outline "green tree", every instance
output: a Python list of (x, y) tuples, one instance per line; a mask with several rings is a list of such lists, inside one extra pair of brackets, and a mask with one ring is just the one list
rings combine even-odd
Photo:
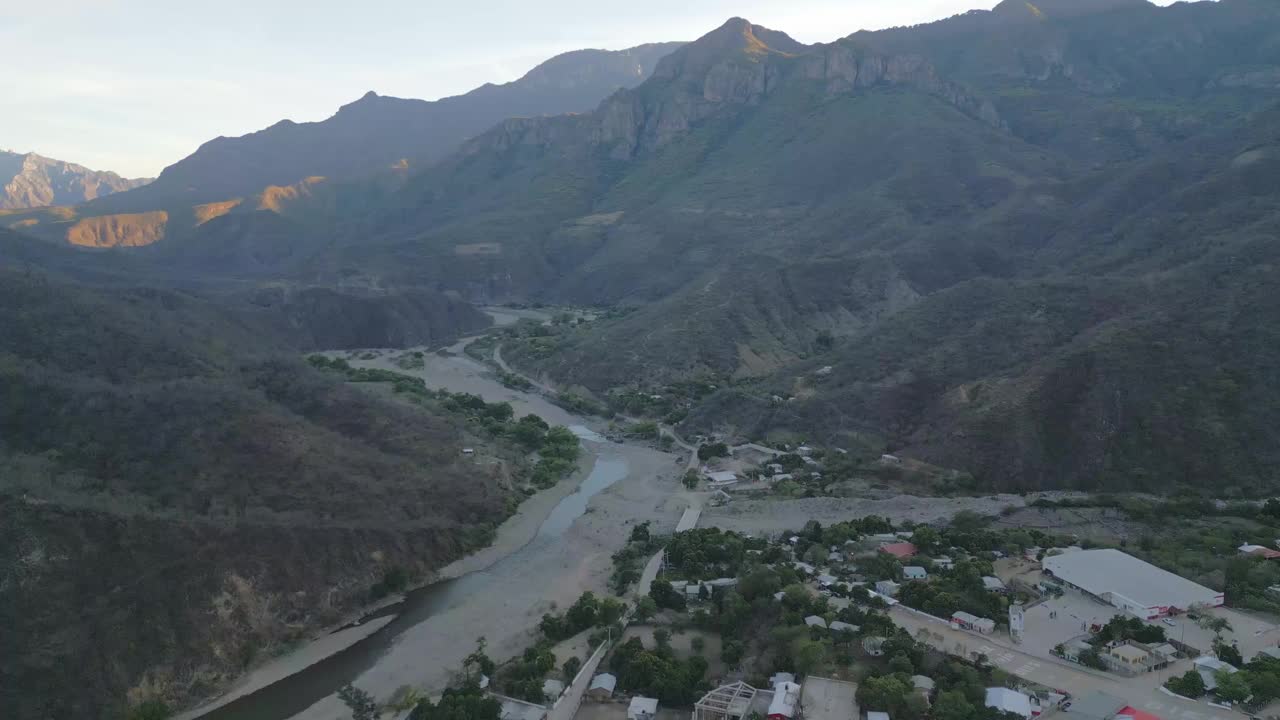
[(679, 610), (683, 610), (686, 604), (684, 596), (676, 591), (674, 589), (669, 581), (658, 579), (652, 582), (650, 590), (650, 594), (658, 607)]
[(859, 687), (857, 691), (857, 699), (860, 706), (868, 710), (888, 712), (892, 717), (905, 707), (907, 696), (913, 692), (913, 688), (901, 679), (892, 675), (867, 678)]
[(585, 591), (567, 611), (565, 618), (571, 630), (576, 632), (596, 625), (600, 604), (593, 592)]
[(1238, 668), (1242, 667), (1244, 663), (1243, 657), (1239, 651), (1235, 646), (1221, 642), (1217, 642), (1214, 646), (1215, 653), (1219, 659)]
[(951, 522), (951, 527), (962, 532), (973, 532), (984, 528), (990, 523), (990, 518), (973, 511), (967, 510), (962, 510), (954, 515)]
[(651, 596), (645, 596), (638, 601), (633, 616), (636, 621), (640, 623), (646, 622), (658, 612), (658, 608), (657, 604)]
[(1227, 670), (1219, 670), (1214, 675), (1217, 686), (1214, 691), (1215, 695), (1220, 699), (1234, 703), (1244, 702), (1251, 694), (1245, 675), (1237, 672), (1233, 673)]
[(741, 641), (734, 639), (726, 639), (722, 645), (721, 654), (721, 660), (727, 665), (731, 667), (737, 666), (741, 661), (745, 654), (745, 646)]
[(1097, 650), (1090, 648), (1079, 653), (1078, 659), (1081, 664), (1087, 667), (1100, 670), (1106, 670), (1107, 667)]
[(655, 652), (661, 656), (670, 657), (674, 655), (670, 642), (671, 632), (664, 628), (658, 628), (653, 634), (655, 645)]
[(1180, 677), (1171, 678), (1164, 686), (1175, 694), (1194, 699), (1202, 697), (1206, 693), (1207, 689), (1203, 680), (1199, 673), (1194, 670), (1189, 670)]
[(975, 706), (967, 699), (961, 690), (951, 690), (939, 693), (932, 708), (933, 717), (937, 720), (974, 720), (976, 712)]
[(630, 533), (629, 542), (636, 543), (648, 543), (651, 538), (650, 528), (651, 522), (645, 521), (636, 525)]
[(477, 649), (464, 659), (463, 666), (464, 673), (469, 681), (479, 682), (479, 675), (493, 676), (496, 668), (493, 660), (486, 655), (487, 641), (482, 635), (477, 641)]
[(566, 683), (572, 682), (581, 668), (582, 664), (580, 658), (575, 655), (568, 658), (564, 663), (562, 667), (562, 674)]
[(692, 490), (697, 488), (700, 481), (700, 477), (696, 470), (687, 470), (682, 477), (682, 484), (688, 489)]
[(915, 668), (910, 658), (905, 652), (900, 652), (893, 655), (888, 666), (892, 672), (910, 675), (914, 674)]
[(700, 445), (697, 451), (697, 455), (700, 460), (705, 461), (715, 458), (728, 456), (729, 452), (727, 445), (722, 442)]
[(791, 650), (792, 659), (797, 672), (801, 674), (809, 674), (820, 668), (826, 660), (826, 646), (820, 641), (801, 639), (794, 644)]
[(501, 703), (474, 685), (469, 685), (463, 688), (450, 688), (445, 690), (438, 704), (433, 704), (429, 699), (419, 702), (409, 716), (409, 720), (499, 720), (501, 713)]
[(369, 693), (352, 685), (348, 684), (340, 689), (338, 693), (339, 699), (351, 710), (353, 720), (376, 720), (378, 713), (378, 704)]
[(127, 715), (127, 720), (167, 720), (171, 715), (171, 710), (165, 702), (157, 699), (153, 699), (142, 703), (129, 711)]

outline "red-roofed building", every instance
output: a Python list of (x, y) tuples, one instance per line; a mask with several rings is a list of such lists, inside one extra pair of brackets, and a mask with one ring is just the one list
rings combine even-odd
[(899, 559), (907, 559), (913, 557), (917, 554), (918, 550), (914, 544), (907, 542), (884, 544), (879, 549), (880, 551), (893, 556)]
[(1132, 720), (1162, 720), (1159, 716), (1136, 709), (1130, 706), (1126, 706), (1117, 713), (1117, 718), (1125, 717), (1132, 718)]

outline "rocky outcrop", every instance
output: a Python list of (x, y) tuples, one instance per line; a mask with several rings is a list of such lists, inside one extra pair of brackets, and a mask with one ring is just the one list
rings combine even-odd
[(125, 179), (113, 172), (94, 171), (79, 165), (43, 157), (33, 153), (22, 154), (0, 151), (0, 210), (12, 210), (75, 204), (140, 187), (151, 181), (144, 179)]
[(874, 53), (846, 40), (828, 45), (806, 46), (781, 33), (736, 18), (663, 59), (643, 88), (615, 93), (587, 118), (531, 118), (510, 120), (465, 146), (465, 154), (507, 150), (519, 145), (543, 146), (581, 144), (606, 147), (614, 159), (626, 160), (648, 150), (657, 149), (688, 133), (695, 125), (725, 111), (757, 105), (782, 88), (798, 81), (822, 82), (829, 97), (860, 93), (875, 87), (909, 86), (940, 98), (969, 115), (997, 128), (1006, 128), (994, 105), (955, 83), (943, 79), (923, 55)]

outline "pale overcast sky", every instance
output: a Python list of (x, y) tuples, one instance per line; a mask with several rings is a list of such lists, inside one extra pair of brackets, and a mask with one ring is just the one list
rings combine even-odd
[(134, 177), (152, 176), (214, 136), (250, 133), (284, 118), (300, 121), (321, 120), (370, 89), (385, 95), (431, 99), (462, 93), (483, 83), (512, 81), (543, 60), (564, 51), (589, 47), (619, 49), (647, 42), (694, 39), (735, 15), (788, 33), (802, 42), (828, 42), (856, 31), (930, 21), (975, 8), (991, 9), (996, 0), (594, 0), (484, 0), (468, 2), (432, 0), (224, 0), (216, 4), (177, 0), (0, 0), (0, 44), (9, 60), (0, 74), (0, 148), (40, 154)]

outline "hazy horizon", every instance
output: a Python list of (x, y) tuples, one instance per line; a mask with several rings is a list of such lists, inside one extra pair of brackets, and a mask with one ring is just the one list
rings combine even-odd
[(40, 5), (0, 11), (0, 38), (16, 57), (30, 59), (30, 67), (12, 70), (0, 79), (0, 91), (19, 111), (0, 119), (0, 148), (38, 154), (132, 177), (151, 177), (214, 137), (244, 135), (286, 119), (301, 122), (322, 120), (366, 92), (429, 100), (464, 93), (485, 83), (509, 82), (556, 54), (584, 48), (622, 49), (646, 43), (695, 39), (735, 15), (787, 33), (804, 43), (829, 42), (857, 31), (932, 21), (972, 9), (991, 9), (996, 0), (797, 0), (791, 2), (705, 0), (694, 9), (673, 0), (655, 0), (643, 6), (602, 2), (585, 13), (562, 0), (532, 6), (508, 0), (477, 6), (374, 0), (357, 5), (288, 0), (267, 5), (232, 0), (215, 16), (192, 18), (191, 11), (155, 0), (109, 0), (86, 9), (80, 0), (50, 0)]

